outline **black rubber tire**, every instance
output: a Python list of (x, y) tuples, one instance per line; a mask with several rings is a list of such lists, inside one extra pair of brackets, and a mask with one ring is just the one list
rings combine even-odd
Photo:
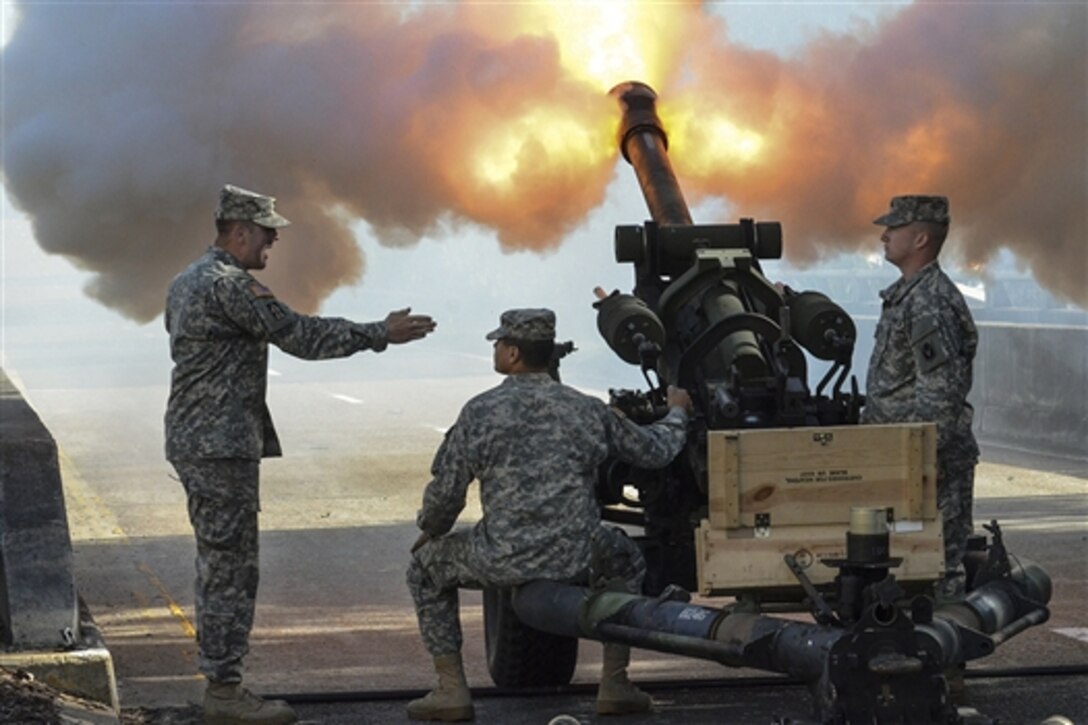
[(511, 589), (484, 589), (483, 598), (485, 642), (488, 668), (492, 679), (497, 687), (513, 688), (562, 686), (570, 683), (577, 663), (578, 639), (550, 634), (531, 628), (520, 621), (513, 609)]

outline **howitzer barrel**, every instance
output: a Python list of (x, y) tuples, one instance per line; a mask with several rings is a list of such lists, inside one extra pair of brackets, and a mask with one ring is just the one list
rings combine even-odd
[(692, 219), (666, 152), (668, 144), (667, 136), (656, 112), (656, 93), (648, 86), (639, 82), (626, 82), (614, 87), (609, 93), (617, 98), (623, 111), (619, 134), (619, 146), (623, 155), (633, 166), (653, 220), (662, 225), (691, 225)]

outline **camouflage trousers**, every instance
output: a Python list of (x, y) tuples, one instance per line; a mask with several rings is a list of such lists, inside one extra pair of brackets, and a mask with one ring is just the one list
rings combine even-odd
[[(423, 642), (430, 655), (437, 656), (461, 652), (463, 637), (459, 616), (459, 588), (480, 589), (495, 586), (509, 586), (549, 577), (528, 572), (504, 572), (494, 566), (485, 569), (473, 565), (469, 553), (472, 531), (464, 530), (448, 534), (427, 543), (414, 553), (407, 574), (407, 583), (413, 599)], [(593, 533), (591, 559), (582, 571), (570, 580), (584, 583), (588, 580), (594, 587), (620, 589), (633, 593), (639, 592), (646, 569), (645, 561), (637, 545), (619, 528), (602, 525)]]
[(256, 491), (260, 462), (240, 459), (209, 459), (201, 461), (173, 462), (187, 492), (189, 517), (196, 539), (195, 609), (200, 671), (210, 681), (222, 683), (240, 682), (252, 627), (259, 579), (257, 507), (255, 497), (231, 495), (241, 490)]
[(945, 568), (950, 574), (959, 571), (963, 561), (969, 536), (973, 533), (973, 504), (974, 462), (963, 464), (958, 462), (954, 464), (942, 464), (942, 475), (938, 481), (937, 504), (942, 517), (945, 554)]

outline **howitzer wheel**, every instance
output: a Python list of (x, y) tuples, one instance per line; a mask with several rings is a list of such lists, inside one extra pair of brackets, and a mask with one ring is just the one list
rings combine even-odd
[(577, 661), (578, 639), (550, 634), (531, 628), (519, 620), (512, 606), (512, 591), (508, 589), (484, 589), (483, 597), (485, 642), (488, 668), (492, 679), (497, 686), (511, 688), (557, 686), (570, 684)]

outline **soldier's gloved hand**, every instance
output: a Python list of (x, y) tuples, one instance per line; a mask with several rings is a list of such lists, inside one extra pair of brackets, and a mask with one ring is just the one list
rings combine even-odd
[(670, 385), (667, 390), (666, 401), (669, 408), (676, 407), (680, 407), (690, 414), (693, 410), (693, 405), (689, 394), (685, 389)]
[(423, 338), (435, 329), (436, 323), (431, 317), (424, 315), (410, 315), (411, 308), (390, 312), (385, 321), (388, 333), (388, 342), (394, 344), (400, 344)]

